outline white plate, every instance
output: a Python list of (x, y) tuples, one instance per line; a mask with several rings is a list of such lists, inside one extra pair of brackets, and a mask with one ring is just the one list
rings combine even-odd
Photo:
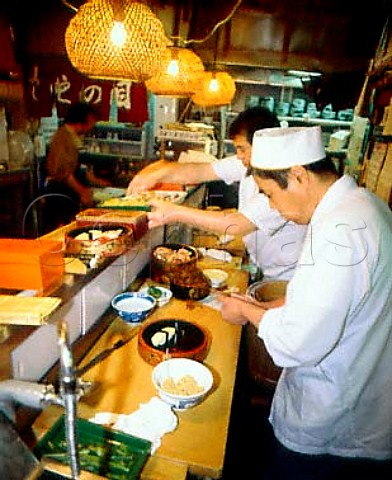
[(228, 274), (226, 271), (219, 269), (204, 269), (203, 272), (206, 277), (210, 280), (212, 288), (218, 288), (226, 284), (226, 282), (228, 278)]

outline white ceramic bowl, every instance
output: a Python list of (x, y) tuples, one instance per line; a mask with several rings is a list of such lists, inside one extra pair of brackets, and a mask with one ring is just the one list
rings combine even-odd
[[(142, 293), (153, 296), (154, 297), (156, 301), (158, 306), (160, 307), (168, 303), (172, 297), (173, 295), (172, 291), (169, 289), (165, 287), (154, 285), (153, 286), (145, 287), (139, 291)], [(154, 292), (151, 292), (151, 288), (160, 292), (158, 297)]]
[(118, 314), (124, 321), (132, 323), (140, 322), (146, 318), (149, 315), (156, 305), (156, 301), (152, 296), (138, 292), (125, 292), (115, 296), (112, 300), (111, 304)]
[(225, 285), (229, 275), (226, 271), (219, 269), (204, 269), (203, 272), (205, 276), (209, 279), (212, 288), (218, 288), (224, 285)]
[[(195, 360), (184, 358), (173, 358), (163, 361), (155, 366), (152, 373), (152, 381), (161, 399), (172, 406), (173, 408), (181, 410), (190, 408), (200, 403), (211, 389), (213, 385), (213, 376), (210, 370), (203, 364)], [(175, 392), (174, 394), (172, 388), (168, 389), (167, 381), (170, 387), (174, 387)]]

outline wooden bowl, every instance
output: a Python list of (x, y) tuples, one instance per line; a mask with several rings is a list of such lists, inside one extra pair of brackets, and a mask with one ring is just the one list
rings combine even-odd
[(247, 294), (254, 298), (258, 301), (262, 302), (266, 302), (278, 299), (279, 298), (285, 296), (287, 288), (288, 281), (279, 281), (268, 280), (256, 282), (250, 285), (247, 290)]
[[(272, 396), (281, 373), (282, 369), (274, 364), (262, 340), (258, 337), (257, 332), (252, 325), (247, 325), (244, 330), (247, 348), (246, 354), (247, 358), (248, 368), (251, 377), (255, 385), (260, 388), (264, 395), (268, 394)], [(247, 294), (261, 302), (266, 302), (275, 300), (285, 295), (288, 283), (287, 281), (274, 281), (261, 281), (253, 283), (248, 287)]]
[[(138, 349), (139, 353), (144, 360), (151, 365), (155, 365), (168, 358), (187, 358), (202, 361), (206, 358), (209, 350), (210, 340), (210, 336), (206, 329), (194, 323), (180, 319), (169, 319), (146, 322), (139, 331), (138, 336)], [(174, 328), (176, 334), (172, 335), (167, 331), (172, 332)]]
[[(192, 246), (183, 244), (166, 244), (164, 245), (159, 245), (154, 248), (151, 255), (151, 276), (152, 280), (158, 283), (164, 283), (169, 284), (172, 277), (174, 276), (185, 267), (191, 267), (196, 265), (198, 258), (198, 250)], [(190, 254), (186, 260), (179, 258), (174, 261), (167, 260), (160, 252), (165, 251), (172, 251), (173, 255), (175, 253), (184, 250)]]
[[(131, 227), (121, 224), (106, 224), (104, 225), (98, 225), (79, 227), (68, 231), (65, 235), (65, 249), (67, 254), (78, 256), (92, 256), (96, 255), (103, 257), (117, 256), (126, 252), (133, 244), (133, 232)], [(112, 233), (118, 231), (119, 235), (112, 239)]]

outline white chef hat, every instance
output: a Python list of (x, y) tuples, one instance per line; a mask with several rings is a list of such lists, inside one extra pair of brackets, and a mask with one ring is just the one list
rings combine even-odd
[(321, 129), (318, 125), (313, 127), (305, 127), (269, 128), (256, 131), (254, 135), (252, 145), (251, 166), (260, 169), (267, 170), (286, 169), (296, 165), (306, 165), (322, 159), (326, 156), (322, 140)]

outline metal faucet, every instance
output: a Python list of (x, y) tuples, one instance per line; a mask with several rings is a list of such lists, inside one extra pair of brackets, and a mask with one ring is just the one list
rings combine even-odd
[(45, 385), (32, 382), (17, 380), (7, 380), (0, 382), (0, 409), (14, 424), (16, 415), (13, 403), (18, 403), (25, 406), (35, 408), (41, 408), (53, 404), (61, 406), (65, 409), (65, 428), (67, 448), (70, 461), (70, 466), (73, 480), (77, 480), (80, 473), (80, 466), (78, 450), (77, 419), (77, 402), (91, 387), (93, 383), (83, 381), (77, 377), (77, 371), (74, 365), (73, 357), (68, 338), (68, 331), (66, 322), (62, 320), (58, 325), (58, 343), (60, 350), (60, 373), (59, 392), (57, 394), (53, 385)]
[(58, 403), (64, 407), (65, 411), (65, 429), (68, 454), (70, 459), (70, 466), (72, 475), (72, 479), (77, 479), (80, 473), (80, 466), (78, 450), (77, 417), (77, 403), (80, 397), (85, 394), (85, 387), (92, 384), (84, 382), (77, 378), (76, 371), (74, 364), (72, 353), (69, 343), (67, 325), (65, 321), (60, 321), (58, 325), (58, 342), (60, 349), (60, 385)]

